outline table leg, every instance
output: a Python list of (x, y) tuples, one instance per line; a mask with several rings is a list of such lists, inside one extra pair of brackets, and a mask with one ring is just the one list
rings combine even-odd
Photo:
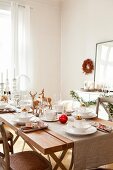
[(59, 158), (53, 153), (51, 154), (50, 155), (56, 163), (56, 164), (53, 169), (53, 170), (57, 170), (59, 166), (62, 170), (67, 170), (65, 166), (63, 165), (62, 161), (66, 154), (68, 149), (64, 150), (63, 150)]
[(73, 163), (74, 159), (74, 148), (72, 148), (72, 152), (71, 161), (69, 168), (69, 170), (73, 170), (72, 169), (74, 165)]

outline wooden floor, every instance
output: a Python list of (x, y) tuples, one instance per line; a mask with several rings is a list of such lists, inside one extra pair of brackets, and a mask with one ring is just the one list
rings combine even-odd
[[(22, 151), (23, 146), (24, 142), (22, 138), (20, 136), (18, 140), (15, 144), (14, 147), (14, 151), (15, 153), (18, 152)], [(71, 154), (71, 150), (69, 150), (66, 155), (65, 159), (63, 161), (64, 165), (68, 168), (69, 166)], [(102, 166), (108, 169), (106, 170), (110, 169), (109, 170), (113, 169), (113, 164), (109, 164), (111, 165), (108, 165)], [(31, 148), (26, 144), (25, 143), (24, 151), (31, 150)], [(54, 165), (55, 163), (52, 159), (51, 162), (54, 167)], [(2, 145), (0, 145), (0, 150), (2, 150)], [(45, 157), (48, 159), (48, 158), (46, 155)], [(59, 153), (61, 152), (57, 153), (57, 154), (61, 154)], [(1, 166), (0, 169), (1, 170), (2, 170)], [(60, 168), (58, 169), (60, 170)]]

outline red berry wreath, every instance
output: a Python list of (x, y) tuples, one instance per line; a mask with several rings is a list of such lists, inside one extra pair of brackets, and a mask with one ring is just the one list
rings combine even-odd
[(82, 69), (85, 74), (89, 74), (92, 73), (92, 72), (94, 69), (93, 61), (91, 59), (88, 59), (84, 60), (84, 61), (82, 65)]

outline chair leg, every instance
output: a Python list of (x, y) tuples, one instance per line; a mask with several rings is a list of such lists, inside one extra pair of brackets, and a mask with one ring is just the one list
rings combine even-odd
[(14, 153), (13, 148), (13, 139), (11, 139), (10, 142), (10, 151), (12, 155)]
[(49, 162), (51, 162), (50, 155), (47, 155)]
[(25, 141), (24, 141), (22, 149), (22, 153), (24, 151), (25, 145)]

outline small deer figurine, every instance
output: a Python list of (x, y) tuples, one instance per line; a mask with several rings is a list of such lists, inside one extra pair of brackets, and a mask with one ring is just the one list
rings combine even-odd
[(8, 103), (8, 96), (3, 95), (2, 97), (1, 95), (1, 101), (3, 101), (7, 103)]
[(38, 109), (39, 104), (39, 100), (35, 100), (35, 99), (37, 92), (33, 94), (32, 92), (31, 94), (31, 90), (29, 93), (32, 99), (32, 105), (33, 115), (36, 108), (36, 114)]
[(50, 109), (52, 109), (52, 103), (51, 105), (52, 99), (49, 97), (45, 97), (44, 90), (43, 88), (41, 92), (39, 95), (40, 95), (43, 103), (44, 101), (49, 108)]

